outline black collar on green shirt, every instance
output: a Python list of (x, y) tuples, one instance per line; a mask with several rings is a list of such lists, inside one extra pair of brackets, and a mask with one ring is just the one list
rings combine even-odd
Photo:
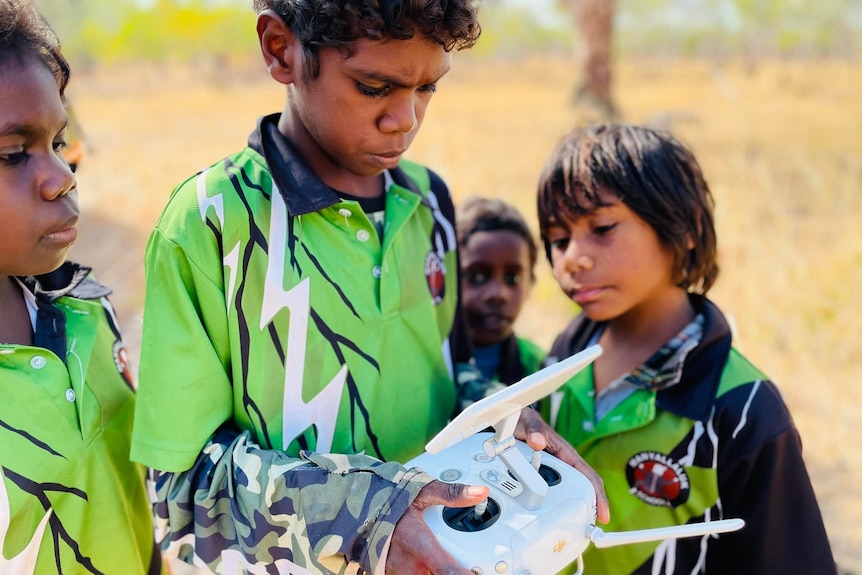
[[(729, 325), (721, 312), (713, 303), (703, 296), (691, 294), (690, 298), (696, 312), (704, 315), (705, 320), (701, 343), (687, 355), (680, 382), (675, 385), (657, 392), (656, 401), (658, 407), (674, 414), (694, 420), (705, 421), (709, 418), (720, 381), (731, 348), (732, 340)], [(551, 351), (551, 355), (561, 358), (567, 357), (585, 348), (601, 325), (580, 314), (561, 334)]]
[(34, 336), (34, 345), (51, 351), (65, 362), (66, 352), (66, 327), (65, 314), (52, 304), (61, 297), (67, 296), (85, 300), (98, 299), (110, 294), (111, 290), (89, 277), (91, 269), (73, 262), (65, 262), (57, 269), (47, 274), (18, 278), (35, 297), (37, 309)]
[[(257, 129), (249, 137), (248, 146), (262, 155), (268, 166), (291, 215), (301, 215), (315, 212), (338, 203), (341, 199), (336, 191), (323, 182), (311, 169), (295, 150), (291, 144), (278, 130), (278, 121), (281, 114), (273, 114), (259, 118)], [(395, 183), (422, 196), (417, 187), (399, 167), (389, 171)]]
[(110, 289), (100, 284), (88, 276), (93, 269), (68, 260), (58, 268), (50, 273), (35, 276), (20, 277), (21, 282), (33, 293), (37, 300), (51, 304), (61, 297), (68, 296), (86, 300), (102, 298), (112, 293)]

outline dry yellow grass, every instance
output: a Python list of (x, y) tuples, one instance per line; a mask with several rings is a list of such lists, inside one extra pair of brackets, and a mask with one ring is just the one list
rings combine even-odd
[[(716, 198), (722, 274), (712, 296), (735, 320), (743, 351), (778, 382), (794, 414), (805, 444), (805, 454), (839, 563), (849, 572), (862, 573), (862, 531), (854, 522), (862, 512), (862, 399), (860, 346), (862, 306), (855, 290), (862, 282), (862, 72), (856, 64), (838, 62), (762, 63), (753, 68), (732, 63), (720, 67), (702, 62), (646, 61), (621, 64), (617, 76), (617, 93), (624, 120), (670, 128), (698, 154)], [(197, 71), (138, 69), (75, 77), (70, 94), (92, 148), (79, 175), (84, 213), (81, 240), (73, 255), (94, 265), (99, 276), (114, 287), (133, 357), (137, 357), (143, 287), (142, 258), (146, 237), (172, 187), (193, 172), (241, 146), (259, 114), (280, 109), (284, 92), (260, 72), (240, 72), (242, 80)], [(472, 194), (497, 196), (517, 204), (534, 220), (533, 187), (548, 151), (567, 130), (586, 119), (569, 105), (576, 72), (567, 58), (522, 61), (484, 61), (462, 53), (441, 85), (410, 156), (444, 174), (457, 200)], [(520, 331), (547, 345), (573, 313), (541, 262), (538, 283), (519, 324)]]

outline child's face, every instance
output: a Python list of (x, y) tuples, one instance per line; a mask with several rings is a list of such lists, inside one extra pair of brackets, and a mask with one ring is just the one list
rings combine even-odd
[(519, 314), (531, 284), (531, 268), (528, 244), (519, 234), (508, 230), (474, 232), (460, 251), (462, 275), (462, 302), (472, 343), (478, 346), (486, 346), (501, 342), (511, 335), (514, 323)]
[[(295, 79), (289, 87), (288, 113), (295, 127), (292, 131), (294, 142), (319, 176), (333, 186), (348, 192), (349, 186), (339, 187), (339, 179), (374, 176), (395, 167), (416, 136), (438, 81), (450, 69), (451, 55), (440, 45), (422, 38), (407, 40), (372, 41), (365, 39), (355, 41), (353, 53), (345, 57), (344, 53), (332, 47), (322, 48), (319, 53), (320, 71), (316, 78), (306, 83), (301, 79)], [(293, 71), (296, 78), (301, 78), (301, 69)]]
[(632, 313), (631, 318), (647, 317), (662, 310), (679, 296), (681, 289), (673, 282), (674, 253), (662, 245), (654, 229), (628, 207), (612, 192), (605, 190), (600, 193), (601, 200), (610, 204), (597, 208), (593, 213), (557, 223), (547, 228), (545, 236), (550, 245), (553, 272), (563, 291), (577, 304), (590, 319), (597, 321), (610, 321)]
[(74, 176), (62, 157), (67, 115), (54, 77), (46, 67), (32, 62), (24, 65), (6, 65), (0, 68), (0, 247), (0, 275), (36, 275), (52, 271), (62, 264), (68, 250), (77, 237), (78, 202)]

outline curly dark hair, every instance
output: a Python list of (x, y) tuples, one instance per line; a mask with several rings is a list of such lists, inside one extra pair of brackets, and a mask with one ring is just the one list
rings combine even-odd
[(417, 33), (441, 45), (448, 51), (469, 48), (475, 44), (481, 31), (477, 18), (479, 0), (253, 0), (254, 9), (259, 13), (268, 9), (277, 12), (301, 42), (308, 65), (306, 79), (314, 79), (319, 73), (318, 51), (320, 47), (333, 46), (349, 49), (350, 42), (360, 39), (382, 39), (389, 38), (401, 40), (411, 39)]
[[(706, 294), (717, 278), (719, 270), (716, 260), (717, 242), (713, 213), (714, 201), (697, 161), (692, 153), (670, 134), (644, 127), (625, 125), (598, 125), (571, 132), (557, 145), (544, 167), (538, 186), (537, 207), (541, 236), (549, 261), (551, 252), (546, 233), (550, 227), (592, 212), (603, 205), (599, 192), (604, 189), (614, 193), (624, 204), (652, 227), (663, 245), (671, 249), (675, 255), (675, 272), (678, 285), (691, 292)], [(689, 240), (695, 245), (689, 250)]]
[(22, 65), (33, 59), (43, 63), (53, 73), (62, 97), (70, 77), (70, 66), (61, 52), (59, 39), (54, 31), (41, 15), (36, 11), (29, 0), (1, 0), (0, 5), (0, 68), (12, 64)]
[(516, 207), (500, 199), (492, 199), (475, 196), (468, 198), (459, 205), (456, 218), (458, 245), (464, 247), (474, 233), (484, 231), (511, 231), (522, 237), (527, 244), (529, 253), (531, 278), (535, 280), (534, 269), (537, 259), (537, 244), (523, 216)]

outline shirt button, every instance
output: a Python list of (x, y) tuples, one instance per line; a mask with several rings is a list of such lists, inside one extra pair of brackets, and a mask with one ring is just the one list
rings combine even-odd
[(76, 398), (76, 394), (74, 390), (70, 388), (65, 391), (65, 396), (68, 402), (74, 402)]
[(343, 208), (342, 208), (338, 210), (339, 215), (343, 216), (344, 217), (349, 217), (353, 214), (352, 213), (349, 209)]
[(44, 368), (47, 363), (46, 359), (42, 356), (38, 356), (31, 357), (30, 363), (31, 367), (38, 370)]
[(583, 422), (582, 426), (584, 430), (584, 431), (591, 432), (595, 429), (594, 428), (593, 422), (587, 420)]
[(380, 266), (374, 266), (372, 270), (372, 273), (375, 278), (379, 279), (382, 275), (382, 270)]
[(357, 240), (361, 241), (359, 242), (364, 242), (368, 241), (370, 237), (370, 233), (366, 230), (362, 229), (364, 230), (359, 230), (356, 235)]

